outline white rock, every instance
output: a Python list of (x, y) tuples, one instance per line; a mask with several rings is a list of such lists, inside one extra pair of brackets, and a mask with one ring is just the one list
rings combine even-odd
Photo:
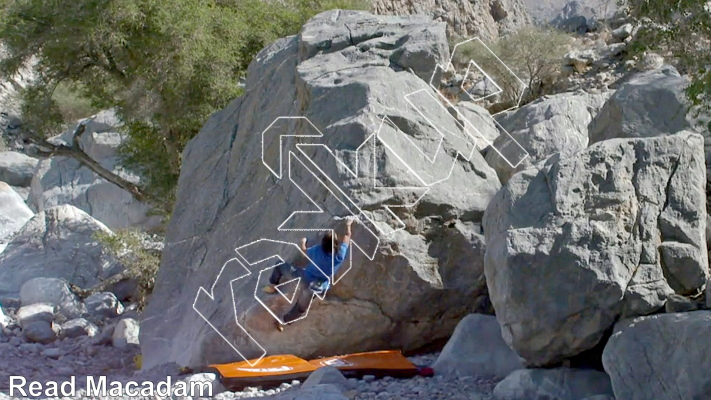
[(2, 308), (0, 305), (0, 329), (4, 329), (10, 325), (12, 321), (11, 322), (11, 318), (4, 313)]
[[(26, 222), (32, 218), (34, 214), (30, 208), (26, 205), (20, 195), (15, 192), (10, 186), (5, 183), (0, 181), (0, 212), (0, 245), (6, 246), (12, 235), (22, 228)], [(0, 249), (0, 253), (4, 252)]]
[(112, 345), (117, 348), (124, 348), (131, 344), (139, 345), (139, 333), (140, 329), (139, 324), (135, 319), (126, 318), (119, 321), (114, 330), (112, 336)]
[(634, 30), (634, 26), (630, 23), (627, 23), (612, 31), (611, 33), (613, 38), (618, 39), (616, 40), (622, 41), (627, 38), (632, 34)]
[(494, 316), (478, 314), (470, 314), (459, 323), (452, 336), (445, 346), (437, 360), (432, 366), (436, 374), (451, 377), (476, 377), (485, 379), (504, 378), (515, 370), (524, 368), (523, 362), (502, 338), (500, 326)]
[(0, 180), (12, 186), (29, 187), (32, 179), (34, 170), (39, 160), (18, 152), (7, 151), (5, 152), (0, 152)]
[(48, 303), (38, 303), (25, 306), (20, 308), (17, 313), (17, 317), (20, 327), (24, 328), (27, 324), (38, 321), (52, 322), (56, 313), (56, 306)]
[(86, 298), (84, 301), (85, 306), (89, 315), (96, 318), (108, 318), (115, 317), (122, 314), (124, 310), (124, 307), (114, 294), (109, 292), (102, 292), (93, 294)]
[(99, 232), (111, 234), (108, 228), (84, 212), (72, 206), (63, 205), (38, 213), (17, 232), (0, 257), (0, 296), (8, 296), (17, 295), (23, 283), (35, 277), (59, 278), (83, 288), (90, 287), (121, 271), (123, 267), (99, 243), (94, 235)]
[(58, 306), (58, 313), (63, 315), (69, 319), (79, 318), (87, 311), (81, 301), (70, 290), (65, 280), (56, 278), (40, 278), (30, 279), (21, 286), (20, 293), (20, 299), (23, 305), (30, 305), (38, 303), (49, 303)]

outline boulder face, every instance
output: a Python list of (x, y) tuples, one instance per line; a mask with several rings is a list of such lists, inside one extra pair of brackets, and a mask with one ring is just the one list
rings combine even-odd
[[(65, 157), (52, 157), (39, 162), (32, 181), (28, 201), (38, 212), (62, 204), (70, 204), (86, 212), (112, 229), (119, 229), (133, 227), (142, 227), (148, 229), (155, 227), (160, 224), (160, 217), (149, 216), (150, 207), (138, 201), (128, 192), (100, 177), (73, 158)], [(92, 158), (108, 169), (131, 181), (137, 182), (138, 178), (118, 167), (118, 157), (117, 150), (123, 139), (123, 135), (118, 130), (121, 124), (113, 111), (102, 111), (93, 117), (81, 122), (86, 124), (86, 129), (79, 141), (81, 148)], [(55, 143), (70, 143), (76, 127), (72, 127), (67, 132), (49, 140)]]
[[(482, 260), (485, 249), (480, 222), (484, 209), (501, 186), (494, 172), (470, 143), (461, 143), (449, 136), (437, 147), (438, 134), (421, 114), (410, 106), (405, 96), (416, 92), (438, 97), (427, 84), (436, 64), (448, 58), (445, 25), (420, 16), (386, 17), (351, 11), (329, 11), (309, 20), (300, 35), (279, 40), (260, 52), (249, 68), (245, 95), (212, 117), (185, 150), (176, 201), (154, 293), (142, 317), (141, 340), (144, 368), (167, 362), (190, 365), (241, 360), (234, 350), (202, 319), (203, 315), (248, 358), (258, 357), (262, 352), (247, 337), (253, 337), (269, 354), (290, 353), (305, 357), (396, 347), (408, 351), (449, 336), (463, 316), (487, 306)], [(236, 248), (265, 238), (296, 244), (303, 235), (312, 243), (320, 242), (321, 233), (294, 231), (298, 229), (342, 229), (343, 223), (333, 219), (358, 212), (364, 210), (353, 232), (352, 263), (345, 261), (340, 278), (323, 300), (314, 300), (306, 318), (286, 327), (282, 334), (275, 329), (276, 321), (254, 296), (276, 312), (286, 312), (280, 295), (265, 296), (259, 287), (267, 282), (259, 271), (272, 269), (276, 259), (257, 262), (278, 252), (287, 262), (298, 254), (266, 248), (251, 255), (250, 275), (228, 284), (231, 275), (243, 276), (245, 267), (233, 260)], [(429, 120), (448, 132), (458, 132), (456, 121), (445, 108), (428, 102)], [(347, 208), (312, 177), (325, 174), (354, 204)], [(294, 134), (320, 136), (312, 125), (302, 119), (274, 121), (282, 116), (305, 116), (324, 136), (298, 140), (325, 145), (332, 153), (319, 146), (297, 149)], [(298, 214), (280, 229), (276, 229), (297, 210), (318, 210), (322, 206), (323, 213)], [(334, 167), (334, 155), (359, 172), (356, 178), (343, 166)], [(385, 204), (415, 205), (395, 208), (395, 215), (382, 211)], [(417, 149), (422, 147), (439, 158), (429, 162)], [(470, 161), (454, 160), (459, 150), (469, 153)], [(304, 166), (312, 162), (323, 169), (312, 174)], [(372, 147), (365, 142), (377, 131), (378, 139)], [(275, 172), (282, 166), (285, 175), (279, 180), (267, 165)], [(421, 180), (429, 182), (429, 191), (423, 193)], [(370, 171), (375, 164), (377, 189)], [(389, 216), (396, 215), (403, 221), (402, 227)], [(198, 289), (213, 290), (211, 298)], [(235, 326), (235, 315), (246, 333)], [(391, 138), (389, 149), (380, 146)]]
[(0, 152), (0, 180), (12, 186), (25, 187), (29, 187), (32, 179), (34, 170), (38, 162), (38, 160), (21, 153), (12, 151), (8, 151), (4, 152)]
[(379, 14), (402, 15), (413, 14), (428, 15), (436, 21), (446, 22), (449, 35), (458, 36), (466, 38), (477, 37), (488, 40), (494, 40), (506, 32), (514, 31), (523, 26), (531, 24), (531, 20), (525, 7), (521, 0), (486, 0), (466, 2), (459, 2), (451, 0), (428, 0), (420, 1), (396, 0), (373, 0), (373, 11)]
[(0, 204), (3, 204), (0, 208), (0, 247), (0, 253), (15, 232), (22, 228), (24, 224), (32, 218), (34, 214), (24, 202), (20, 195), (15, 192), (11, 187), (0, 180)]
[[(601, 94), (583, 94), (564, 93), (552, 96), (546, 96), (500, 118), (498, 122), (509, 134), (503, 133), (492, 143), (500, 152), (490, 149), (486, 153), (486, 160), (496, 171), (502, 183), (506, 183), (514, 173), (546, 159), (554, 154), (559, 153), (564, 158), (588, 147), (588, 125), (611, 93)], [(522, 160), (521, 163), (514, 167), (508, 160)], [(515, 140), (520, 146), (513, 145)]]
[(651, 137), (668, 134), (672, 134), (692, 127), (692, 123), (687, 117), (688, 102), (686, 98), (685, 89), (688, 85), (688, 80), (681, 76), (673, 66), (665, 66), (661, 68), (633, 76), (630, 80), (621, 85), (605, 104), (589, 126), (589, 138), (591, 144), (608, 139), (619, 138)]
[(61, 278), (80, 287), (86, 288), (94, 285), (114, 274), (120, 272), (122, 267), (94, 238), (95, 232), (110, 232), (108, 228), (84, 212), (72, 206), (64, 205), (51, 208), (37, 214), (24, 225), (14, 236), (0, 257), (0, 296), (9, 296), (18, 295), (22, 284), (35, 277)]
[(615, 395), (619, 399), (639, 400), (646, 399), (664, 400), (679, 399), (705, 399), (711, 391), (711, 380), (705, 372), (711, 368), (711, 353), (704, 335), (711, 327), (711, 311), (696, 311), (687, 313), (657, 315), (626, 320), (622, 321), (615, 326), (615, 330), (605, 347), (602, 360), (605, 370), (610, 376)]
[(683, 132), (675, 135), (643, 139), (617, 139), (601, 142), (568, 158), (553, 157), (543, 165), (516, 173), (491, 202), (483, 219), (487, 246), (485, 263), (488, 288), (504, 338), (510, 346), (531, 365), (540, 366), (558, 362), (594, 347), (618, 318), (650, 314), (661, 309), (668, 294), (694, 295), (702, 290), (709, 274), (705, 234), (705, 169), (703, 153), (703, 138), (696, 134)]

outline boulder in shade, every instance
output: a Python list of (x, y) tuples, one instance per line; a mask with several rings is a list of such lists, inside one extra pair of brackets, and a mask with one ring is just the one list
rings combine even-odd
[(518, 355), (506, 344), (501, 335), (501, 329), (495, 317), (490, 315), (472, 314), (466, 317), (460, 322), (436, 361), (432, 366), (436, 374), (451, 377), (474, 377), (487, 379), (504, 378), (515, 370), (524, 368), (524, 364)]
[(555, 400), (578, 400), (593, 396), (611, 396), (613, 392), (609, 377), (603, 372), (592, 370), (587, 370), (564, 368), (554, 369), (524, 369), (515, 371), (496, 386), (493, 393), (497, 400), (532, 400), (536, 399)]

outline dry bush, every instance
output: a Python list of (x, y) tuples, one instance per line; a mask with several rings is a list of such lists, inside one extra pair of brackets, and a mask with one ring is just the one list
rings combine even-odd
[[(522, 104), (535, 100), (543, 95), (551, 93), (555, 80), (561, 76), (563, 56), (572, 48), (573, 40), (571, 36), (555, 30), (537, 27), (527, 27), (487, 45), (491, 51), (475, 41), (459, 46), (453, 61), (456, 69), (465, 68), (470, 59), (474, 61), (502, 88), (504, 93), (499, 97), (499, 103), (514, 105), (522, 96)], [(524, 90), (516, 76), (528, 87)]]

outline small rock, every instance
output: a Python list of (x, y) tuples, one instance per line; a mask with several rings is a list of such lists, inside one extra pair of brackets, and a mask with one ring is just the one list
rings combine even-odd
[(685, 312), (694, 311), (698, 309), (698, 307), (696, 303), (685, 297), (677, 294), (670, 294), (667, 298), (665, 305), (665, 311), (668, 313)]
[(365, 375), (362, 377), (363, 381), (368, 383), (372, 382), (377, 378), (373, 375)]
[(116, 317), (122, 314), (124, 310), (123, 306), (114, 294), (109, 292), (104, 292), (102, 293), (96, 293), (86, 298), (84, 301), (89, 316), (97, 318), (109, 318)]
[(91, 337), (95, 336), (98, 332), (98, 328), (93, 324), (87, 320), (82, 318), (71, 320), (61, 325), (62, 337), (67, 338), (74, 338), (82, 336), (87, 336)]
[(355, 386), (345, 378), (339, 370), (330, 366), (326, 366), (318, 369), (311, 374), (303, 383), (302, 388), (307, 388), (322, 384), (332, 384), (341, 390), (342, 393), (355, 388)]
[(61, 350), (58, 348), (49, 348), (42, 350), (40, 354), (44, 357), (58, 359), (62, 354)]
[(634, 26), (629, 23), (627, 23), (623, 25), (616, 29), (611, 32), (613, 38), (618, 39), (616, 40), (622, 41), (627, 38), (632, 34), (634, 30)]
[(641, 62), (637, 66), (639, 70), (644, 71), (650, 71), (658, 69), (664, 66), (665, 61), (664, 57), (658, 54), (651, 52), (646, 52), (642, 57)]
[(24, 336), (31, 342), (45, 343), (50, 343), (57, 339), (57, 333), (53, 327), (53, 323), (41, 320), (37, 320), (25, 324), (22, 329)]
[(37, 321), (41, 321), (51, 323), (54, 319), (56, 309), (54, 305), (46, 303), (39, 303), (21, 307), (17, 314), (18, 322), (24, 331), (26, 325), (30, 324)]
[(139, 323), (134, 319), (126, 318), (119, 321), (114, 330), (112, 336), (112, 343), (115, 348), (126, 348), (130, 344), (139, 344)]

